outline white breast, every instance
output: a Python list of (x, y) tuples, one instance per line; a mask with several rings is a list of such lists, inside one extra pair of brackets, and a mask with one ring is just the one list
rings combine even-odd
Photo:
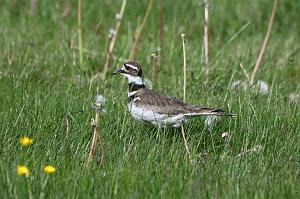
[(141, 106), (137, 106), (133, 103), (129, 103), (128, 106), (128, 108), (131, 114), (136, 120), (148, 122), (154, 125), (159, 126), (165, 126), (170, 125), (177, 128), (178, 126), (179, 128), (182, 123), (186, 122), (187, 118), (183, 115), (173, 115), (161, 114), (154, 111), (149, 108)]

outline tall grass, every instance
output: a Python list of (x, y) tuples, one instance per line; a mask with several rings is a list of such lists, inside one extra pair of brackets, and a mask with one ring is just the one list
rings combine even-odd
[[(237, 92), (228, 89), (232, 81), (243, 78), (244, 74), (239, 65), (241, 60), (248, 72), (252, 69), (264, 37), (273, 1), (224, 1), (218, 0), (210, 1), (210, 29), (211, 33), (209, 85), (203, 86), (204, 60), (201, 56), (202, 50), (203, 22), (202, 4), (197, 1), (188, 1), (178, 4), (173, 1), (164, 1), (164, 32), (161, 65), (158, 75), (159, 83), (158, 89), (165, 94), (180, 98), (182, 94), (183, 71), (180, 33), (184, 32), (188, 39), (186, 47), (188, 68), (186, 102), (195, 104), (220, 107), (237, 114), (237, 118), (221, 120), (210, 132), (204, 126), (203, 118), (192, 119), (185, 129), (191, 156), (195, 163), (192, 167), (185, 158), (186, 152), (183, 146), (180, 130), (160, 130), (133, 120), (127, 111), (127, 86), (122, 79), (109, 76), (106, 81), (96, 79), (89, 90), (89, 79), (101, 69), (106, 60), (108, 30), (113, 26), (115, 14), (120, 8), (120, 1), (84, 1), (82, 9), (82, 33), (85, 49), (99, 54), (83, 53), (84, 67), (73, 66), (74, 59), (78, 60), (77, 51), (74, 55), (69, 43), (76, 41), (77, 27), (77, 1), (70, 1), (70, 14), (63, 19), (63, 1), (40, 1), (38, 14), (34, 16), (29, 15), (30, 4), (3, 0), (0, 9), (0, 155), (0, 198), (28, 198), (28, 183), (34, 199), (40, 195), (45, 177), (42, 169), (45, 164), (54, 165), (57, 170), (49, 179), (43, 191), (45, 198), (233, 198), (296, 198), (300, 190), (299, 172), (300, 150), (299, 104), (288, 101), (289, 92), (299, 93), (300, 60), (298, 54), (300, 29), (296, 22), (300, 8), (299, 2), (290, 0), (280, 1), (273, 26), (272, 38), (256, 78), (265, 80), (270, 86), (270, 93), (266, 96)], [(129, 56), (134, 31), (145, 14), (147, 2), (134, 0), (127, 2), (126, 9), (115, 46), (112, 66), (117, 66)], [(151, 78), (151, 66), (150, 55), (155, 52), (160, 41), (159, 2), (154, 0), (152, 9), (140, 39), (136, 59), (143, 67), (144, 77)], [(102, 140), (105, 146), (105, 157), (101, 168), (95, 163), (85, 167), (92, 137), (90, 123), (94, 115), (91, 107), (97, 94), (105, 95), (107, 101), (101, 123)], [(17, 142), (23, 134), (34, 138), (34, 144), (25, 151)], [(32, 171), (28, 178), (17, 176), (16, 165), (22, 162)], [(261, 151), (236, 156), (256, 146), (261, 146)], [(227, 131), (232, 139), (226, 144), (221, 135)], [(71, 124), (66, 132), (65, 118), (68, 114)], [(239, 32), (249, 22), (247, 28)]]

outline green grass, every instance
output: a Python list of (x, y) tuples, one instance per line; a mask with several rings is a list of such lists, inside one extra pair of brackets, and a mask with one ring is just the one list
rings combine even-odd
[[(108, 29), (114, 26), (114, 18), (121, 5), (121, 1), (83, 1), (83, 47), (97, 55), (84, 53), (84, 64), (79, 66), (78, 51), (70, 49), (71, 42), (77, 45), (76, 1), (71, 1), (71, 11), (68, 17), (62, 19), (63, 1), (40, 1), (40, 13), (36, 16), (28, 16), (29, 4), (25, 0), (13, 7), (10, 0), (3, 0), (0, 9), (0, 163), (0, 198), (28, 198), (30, 189), (34, 199), (43, 194), (47, 198), (297, 198), (300, 190), (300, 163), (299, 104), (289, 102), (288, 94), (300, 92), (299, 78), (300, 74), (299, 43), (300, 28), (298, 23), (300, 3), (290, 0), (280, 1), (270, 42), (257, 78), (266, 81), (270, 87), (270, 93), (264, 96), (227, 90), (232, 81), (245, 78), (239, 66), (240, 61), (250, 73), (263, 41), (273, 1), (249, 0), (213, 0), (210, 7), (211, 70), (209, 86), (204, 87), (202, 38), (203, 26), (203, 8), (197, 0), (176, 4), (172, 1), (165, 1), (165, 33), (158, 89), (166, 94), (182, 98), (183, 84), (182, 50), (180, 33), (185, 32), (187, 39), (188, 84), (187, 97), (188, 103), (222, 107), (237, 114), (236, 118), (224, 119), (209, 132), (204, 126), (203, 118), (193, 120), (186, 126), (188, 142), (195, 165), (191, 166), (188, 162), (180, 132), (176, 130), (158, 130), (150, 126), (134, 121), (127, 112), (127, 84), (121, 77), (110, 77), (105, 81), (97, 79), (89, 91), (89, 82), (93, 75), (102, 70), (106, 54)], [(146, 9), (147, 1), (128, 1), (114, 53), (115, 57), (111, 71), (129, 56), (133, 34)], [(105, 147), (105, 160), (101, 169), (95, 164), (85, 167), (92, 137), (91, 120), (94, 116), (91, 107), (97, 94), (102, 94), (107, 98), (106, 111), (101, 120), (101, 132)], [(150, 55), (154, 52), (159, 44), (159, 4), (156, 0), (142, 36), (137, 59), (143, 67), (144, 76), (151, 79)], [(57, 167), (57, 172), (49, 177), (46, 187), (42, 190), (45, 179), (42, 168), (46, 163)], [(16, 169), (17, 164), (26, 164), (32, 172), (28, 178), (17, 176)], [(28, 135), (34, 139), (34, 144), (27, 149), (22, 148), (19, 143), (20, 136)], [(260, 144), (263, 149), (259, 152), (237, 158), (237, 154)], [(72, 116), (70, 134), (66, 137), (65, 117), (69, 112)], [(222, 140), (221, 134), (226, 131), (231, 134), (230, 147)], [(229, 42), (231, 38), (249, 21), (249, 26)]]

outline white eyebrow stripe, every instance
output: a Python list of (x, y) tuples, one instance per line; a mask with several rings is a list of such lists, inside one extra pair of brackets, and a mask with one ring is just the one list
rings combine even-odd
[(127, 64), (126, 62), (125, 66), (128, 66), (134, 69), (134, 70), (138, 70), (138, 68), (137, 67), (130, 64)]

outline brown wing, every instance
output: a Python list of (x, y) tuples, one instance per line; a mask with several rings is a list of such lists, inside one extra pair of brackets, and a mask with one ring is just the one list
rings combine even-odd
[(140, 100), (137, 100), (135, 103), (138, 105), (144, 104), (144, 107), (146, 103), (149, 109), (150, 108), (154, 110), (158, 113), (171, 115), (182, 114), (190, 112), (188, 109), (189, 106), (185, 103), (179, 100), (165, 96), (164, 96), (157, 92), (147, 89), (149, 88), (146, 88), (139, 90), (136, 95), (136, 97), (140, 97)]
[(196, 106), (192, 106), (185, 103), (177, 99), (164, 96), (157, 92), (147, 89), (149, 88), (145, 88), (140, 90), (136, 93), (136, 97), (139, 97), (140, 99), (134, 102), (139, 106), (147, 106), (147, 108), (151, 109), (156, 112), (158, 113), (172, 115), (183, 114), (187, 114), (187, 117), (190, 113), (194, 113), (193, 114), (189, 116), (206, 115), (223, 115), (232, 116), (232, 114), (226, 113), (224, 110), (216, 108), (212, 108)]

